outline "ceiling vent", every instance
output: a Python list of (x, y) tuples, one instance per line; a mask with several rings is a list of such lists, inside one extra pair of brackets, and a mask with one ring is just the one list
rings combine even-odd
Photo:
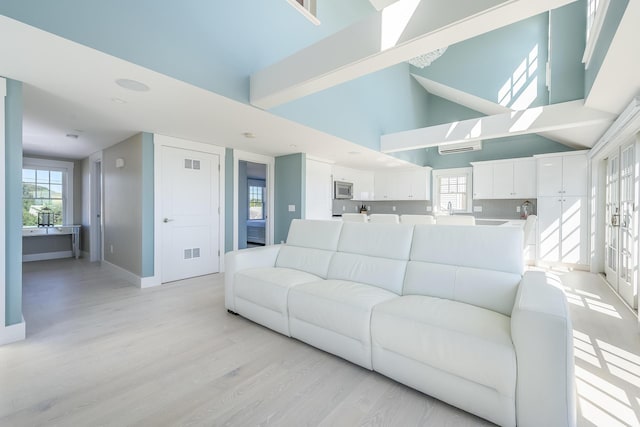
[(478, 141), (456, 143), (441, 145), (438, 146), (438, 151), (440, 155), (444, 155), (460, 153), (482, 150), (482, 141), (480, 140)]

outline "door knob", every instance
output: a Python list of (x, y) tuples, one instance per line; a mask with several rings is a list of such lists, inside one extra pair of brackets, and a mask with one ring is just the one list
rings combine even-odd
[(169, 223), (167, 222), (173, 221), (173, 219), (165, 218), (163, 220), (164, 223)]

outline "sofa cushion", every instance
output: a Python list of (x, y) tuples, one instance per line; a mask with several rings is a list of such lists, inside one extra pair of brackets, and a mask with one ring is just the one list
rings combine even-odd
[(303, 220), (295, 219), (291, 222), (287, 238), (287, 245), (326, 250), (334, 252), (337, 248), (339, 239), (341, 234), (342, 221)]
[(318, 276), (298, 270), (283, 268), (266, 267), (260, 268), (246, 269), (235, 274), (235, 297), (244, 299), (260, 306), (282, 314), (287, 316), (287, 302), (289, 290), (292, 287), (302, 283), (313, 282), (319, 280)]
[[(298, 319), (359, 341), (365, 346), (370, 347), (370, 321), (372, 307), (381, 302), (399, 297), (395, 294), (376, 287), (354, 282), (338, 280), (326, 280), (306, 283), (291, 288), (289, 295), (289, 315), (291, 319)], [(304, 337), (297, 337), (292, 329), (292, 336), (304, 340)]]
[(478, 226), (468, 227), (441, 225), (436, 226), (426, 225), (415, 225), (410, 260), (459, 266), (488, 270), (493, 270), (522, 275), (524, 270), (523, 252), (522, 247), (523, 231), (517, 227)]
[(333, 279), (351, 281), (375, 286), (382, 289), (393, 292), (399, 296), (402, 292), (403, 282), (405, 275), (407, 261), (368, 256), (356, 254), (338, 252), (333, 255), (326, 278)]
[(409, 261), (407, 267), (402, 295), (422, 295), (448, 299), (475, 305), (484, 308), (492, 310), (510, 317), (517, 291), (521, 278), (519, 274), (509, 273), (498, 271), (431, 263), (416, 261)]
[(331, 259), (335, 252), (326, 250), (286, 245), (282, 245), (276, 261), (277, 267), (294, 269), (310, 273), (326, 279)]
[[(509, 397), (515, 397), (516, 377), (516, 357), (510, 334), (510, 318), (493, 311), (454, 301), (423, 296), (404, 296), (375, 305), (372, 314), (371, 325), (372, 345), (397, 353), (426, 365), (496, 390), (502, 395)], [(376, 370), (376, 359), (372, 365)]]
[(413, 225), (405, 224), (363, 223), (353, 223), (349, 222), (343, 224), (337, 249), (339, 252), (343, 252), (399, 260), (408, 260), (411, 247), (413, 229)]

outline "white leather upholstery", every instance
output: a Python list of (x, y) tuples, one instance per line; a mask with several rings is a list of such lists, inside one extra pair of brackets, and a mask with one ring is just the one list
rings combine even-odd
[(401, 295), (407, 262), (402, 260), (398, 260), (347, 253), (339, 252), (333, 256), (326, 278), (333, 279), (353, 281), (375, 286), (396, 293), (394, 294)]
[(475, 225), (475, 217), (468, 215), (437, 215), (436, 218), (436, 224), (441, 225)]
[(517, 274), (488, 270), (414, 261), (410, 261), (407, 266), (402, 295), (425, 295), (462, 302), (491, 310), (506, 315), (510, 317), (521, 276)]
[(523, 427), (536, 426), (574, 426), (576, 422), (573, 350), (573, 332), (565, 295), (559, 279), (550, 273), (538, 272), (527, 272), (524, 276), (517, 295), (511, 319), (512, 338), (518, 360), (517, 411), (518, 425)]
[(287, 239), (287, 245), (335, 251), (337, 246), (343, 224), (339, 221), (307, 220), (294, 219), (291, 223)]
[[(515, 425), (516, 356), (511, 340), (509, 317), (488, 310), (449, 300), (422, 296), (405, 296), (376, 305), (373, 310), (371, 324), (372, 344), (376, 350), (373, 354), (373, 365), (375, 370), (394, 377), (397, 365), (387, 366), (384, 358), (377, 358), (381, 353), (388, 352), (398, 354), (420, 363), (413, 368), (418, 372), (425, 367), (437, 370), (492, 391), (487, 398), (497, 407), (499, 416), (490, 420), (505, 425)], [(455, 396), (454, 400), (449, 402), (471, 412), (477, 411), (474, 394), (465, 395), (466, 386), (459, 389), (451, 389), (453, 385), (439, 384), (435, 395), (446, 401), (451, 396)], [(477, 414), (487, 417), (483, 411)], [(424, 385), (431, 390), (429, 384)]]
[(281, 268), (266, 267), (243, 270), (235, 274), (235, 303), (236, 311), (246, 317), (285, 335), (290, 336), (288, 321), (288, 295), (291, 287), (298, 285), (302, 283), (317, 281), (319, 277), (312, 274), (297, 270)]
[(326, 278), (330, 262), (335, 252), (331, 251), (293, 246), (285, 245), (280, 250), (276, 263), (277, 267), (289, 268), (307, 272), (314, 274), (322, 278)]
[(374, 223), (385, 223), (398, 224), (399, 222), (399, 216), (396, 214), (372, 214), (370, 215), (369, 216), (369, 222)]
[[(342, 357), (361, 366), (371, 369), (371, 336), (370, 329), (371, 309), (377, 304), (397, 297), (397, 295), (379, 288), (353, 282), (338, 280), (326, 280), (302, 284), (293, 288), (289, 291), (289, 311), (291, 336)], [(317, 328), (334, 333), (317, 335)], [(333, 342), (334, 334), (344, 337), (340, 342)]]
[(404, 214), (400, 216), (400, 223), (405, 224), (435, 224), (435, 218), (431, 215), (418, 215)]
[(281, 245), (273, 245), (269, 246), (247, 249), (240, 251), (233, 251), (225, 254), (225, 307), (232, 311), (237, 311), (235, 307), (235, 292), (234, 288), (235, 280), (235, 273), (241, 271), (252, 268), (265, 267), (274, 267)]
[(416, 225), (411, 253), (411, 260), (500, 271), (522, 275), (523, 271), (522, 230), (516, 227), (476, 226), (472, 228), (453, 226), (440, 226)]
[(385, 258), (403, 260), (408, 260), (413, 237), (413, 226), (400, 224), (372, 224), (344, 223), (338, 245), (338, 251)]
[(342, 216), (342, 221), (345, 222), (368, 222), (368, 218), (367, 214), (363, 213), (362, 214), (358, 213), (343, 213)]

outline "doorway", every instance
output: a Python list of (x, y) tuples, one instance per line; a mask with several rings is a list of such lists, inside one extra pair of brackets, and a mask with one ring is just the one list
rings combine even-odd
[(618, 148), (607, 158), (606, 177), (605, 214), (605, 265), (604, 269), (606, 278), (612, 287), (628, 305), (634, 309), (638, 308), (637, 281), (638, 269), (637, 238), (634, 234), (638, 231), (637, 216), (634, 209), (637, 204), (638, 178), (635, 143), (631, 143)]
[(237, 213), (238, 233), (238, 249), (243, 249), (249, 247), (263, 246), (266, 244), (268, 211), (268, 207), (267, 188), (266, 184), (267, 178), (267, 164), (251, 162), (242, 160), (238, 164), (238, 209)]

